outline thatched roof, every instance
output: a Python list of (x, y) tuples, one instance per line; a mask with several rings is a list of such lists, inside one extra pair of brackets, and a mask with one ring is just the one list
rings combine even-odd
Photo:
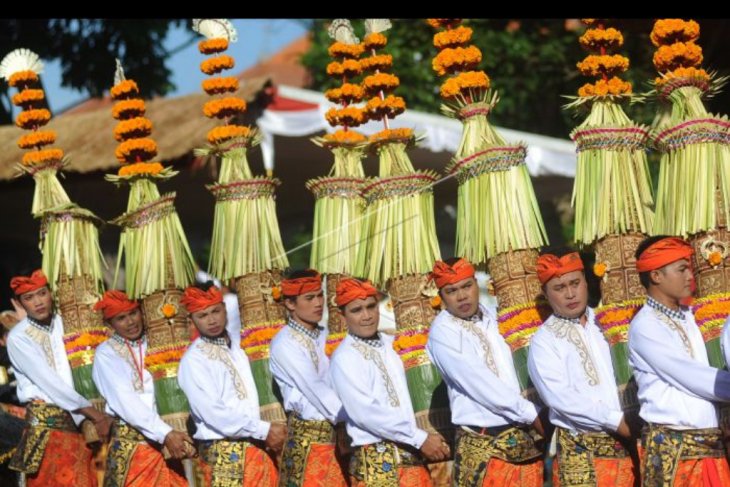
[[(110, 102), (100, 100), (94, 108), (78, 112), (65, 113), (52, 119), (47, 127), (57, 132), (58, 138), (55, 146), (64, 150), (70, 162), (64, 170), (83, 173), (100, 170), (115, 171), (119, 166), (114, 155), (116, 143), (112, 134), (117, 121), (112, 118)], [(202, 93), (171, 98), (157, 98), (147, 102), (147, 116), (153, 123), (152, 138), (157, 142), (159, 153), (157, 160), (164, 161), (175, 160), (191, 152), (194, 148), (204, 146), (207, 131), (219, 122), (205, 118), (201, 109), (209, 97)], [(17, 167), (22, 158), (23, 151), (17, 147), (16, 140), (25, 132), (14, 125), (0, 126), (0, 147), (4, 148), (0, 156), (0, 180), (8, 180), (20, 173)], [(268, 76), (244, 79), (237, 94), (253, 105), (270, 81)], [(254, 112), (256, 107), (251, 105)]]

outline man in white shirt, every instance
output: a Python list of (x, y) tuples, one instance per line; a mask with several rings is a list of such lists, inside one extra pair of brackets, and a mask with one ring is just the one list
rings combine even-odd
[(542, 423), (536, 406), (522, 396), (509, 347), (499, 333), (497, 321), (493, 313), (479, 303), (479, 291), (473, 266), (464, 258), (453, 258), (435, 263), (431, 276), (439, 290), (439, 295), (445, 307), (432, 322), (426, 349), (429, 356), (440, 372), (447, 386), (453, 423), (457, 426), (454, 468), (454, 486), (467, 486), (508, 485), (538, 487), (543, 485), (543, 469), (542, 452), (535, 435), (544, 435)]
[(27, 404), (27, 425), (20, 443), (10, 464), (10, 468), (25, 474), (27, 487), (82, 486), (97, 486), (97, 479), (92, 454), (78, 428), (85, 419), (92, 421), (101, 439), (107, 438), (112, 418), (94, 409), (90, 402), (74, 390), (71, 368), (68, 361), (63, 340), (64, 332), (62, 319), (54, 310), (53, 300), (46, 277), (41, 270), (37, 270), (30, 276), (21, 276), (13, 278), (10, 285), (16, 297), (28, 315), (13, 328), (8, 337), (8, 353), (18, 381), (17, 394), (20, 401)]
[(423, 464), (423, 458), (436, 462), (446, 460), (451, 455), (447, 443), (440, 434), (427, 432), (417, 427), (402, 361), (392, 347), (394, 338), (378, 333), (379, 313), (376, 289), (367, 281), (349, 278), (339, 281), (336, 291), (336, 303), (342, 311), (348, 328), (348, 334), (333, 355), (330, 369), (335, 389), (341, 400), (347, 414), (346, 425), (354, 450), (350, 466), (351, 483), (352, 487), (379, 486), (432, 486), (430, 474)]
[(553, 484), (560, 487), (591, 485), (610, 487), (632, 487), (639, 475), (638, 466), (632, 460), (631, 433), (621, 407), (608, 343), (600, 330), (592, 309), (588, 308), (588, 289), (582, 260), (577, 252), (567, 249), (559, 249), (553, 253), (543, 252), (537, 259), (536, 268), (543, 292), (554, 312), (531, 338), (528, 362), (529, 374), (539, 394), (550, 410), (550, 421), (557, 427), (558, 455), (553, 465)]
[(717, 487), (730, 485), (730, 469), (725, 458), (725, 451), (718, 425), (717, 401), (730, 401), (730, 372), (710, 367), (704, 342), (691, 310), (681, 305), (682, 301), (691, 296), (693, 276), (690, 259), (693, 253), (691, 246), (683, 240), (673, 237), (655, 236), (645, 240), (637, 247), (636, 264), (641, 282), (647, 290), (647, 302), (634, 317), (629, 328), (629, 358), (637, 383), (641, 417), (649, 424), (642, 437), (644, 454), (642, 485), (688, 486), (708, 486)]
[(181, 360), (178, 373), (178, 382), (188, 399), (196, 429), (194, 439), (199, 440), (200, 468), (205, 486), (233, 485), (274, 487), (277, 483), (277, 469), (269, 452), (276, 453), (281, 451), (286, 435), (286, 426), (261, 420), (257, 392), (248, 359), (240, 347), (232, 343), (226, 330), (227, 318), (222, 294), (217, 287), (208, 285), (186, 288), (182, 301), (200, 335), (189, 347)]
[(138, 302), (130, 300), (124, 292), (113, 290), (105, 293), (94, 309), (102, 312), (105, 323), (114, 330), (114, 335), (97, 348), (93, 366), (93, 379), (98, 389), (106, 401), (106, 411), (115, 417), (105, 473), (105, 486), (126, 487), (183, 487), (188, 485), (180, 462), (166, 462), (161, 451), (163, 444), (174, 459), (182, 459), (195, 453), (192, 440), (186, 433), (176, 431), (163, 421), (155, 409), (153, 378), (144, 365), (147, 346), (142, 315)]
[(270, 369), (282, 393), (288, 418), (288, 437), (285, 443), (279, 469), (280, 485), (287, 487), (316, 486), (347, 487), (345, 475), (336, 455), (336, 434), (334, 426), (344, 420), (344, 408), (333, 388), (329, 373), (329, 359), (325, 353), (326, 334), (318, 324), (322, 318), (325, 301), (321, 277), (316, 270), (293, 271), (281, 284), (282, 300), (289, 314), (288, 324), (276, 335), (271, 344)]

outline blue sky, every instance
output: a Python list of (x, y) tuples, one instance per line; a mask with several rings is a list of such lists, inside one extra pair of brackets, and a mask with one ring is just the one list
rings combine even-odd
[[(238, 33), (238, 41), (229, 48), (228, 52), (236, 61), (235, 73), (239, 72), (263, 59), (267, 58), (307, 32), (305, 25), (300, 20), (292, 19), (231, 19)], [(199, 69), (199, 64), (205, 57), (198, 52), (197, 41), (168, 59), (165, 64), (173, 71), (172, 81), (178, 88), (168, 96), (189, 94), (201, 90), (200, 84), (205, 76)], [(56, 61), (48, 61), (43, 74), (44, 87), (52, 111), (57, 112), (86, 98), (85, 93), (60, 86), (61, 76), (60, 63)], [(166, 49), (171, 50), (184, 43), (190, 34), (181, 27), (171, 30), (165, 41)]]

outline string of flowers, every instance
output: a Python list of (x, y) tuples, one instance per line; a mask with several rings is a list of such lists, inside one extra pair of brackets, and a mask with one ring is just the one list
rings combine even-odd
[(110, 90), (110, 94), (115, 103), (112, 109), (112, 115), (118, 122), (114, 130), (114, 138), (119, 143), (115, 151), (115, 155), (122, 167), (118, 171), (117, 175), (106, 178), (112, 181), (131, 180), (140, 177), (156, 177), (165, 178), (172, 175), (171, 171), (158, 162), (149, 162), (158, 155), (158, 148), (156, 142), (150, 137), (153, 129), (153, 123), (144, 116), (146, 111), (145, 101), (140, 98), (139, 89), (135, 81), (125, 79), (121, 77)]
[(40, 215), (43, 211), (70, 203), (68, 196), (56, 176), (56, 172), (65, 165), (63, 149), (52, 147), (57, 139), (56, 131), (44, 129), (51, 119), (51, 113), (46, 107), (45, 91), (40, 86), (40, 76), (44, 67), (38, 55), (27, 49), (16, 49), (5, 56), (0, 64), (0, 78), (5, 79), (10, 87), (16, 88), (18, 92), (12, 96), (11, 101), (13, 105), (21, 109), (15, 120), (15, 125), (28, 132), (17, 139), (17, 146), (24, 151), (19, 168), (23, 172), (32, 175), (36, 182), (31, 213), (36, 216)]
[(253, 325), (248, 325), (241, 331), (241, 346), (251, 361), (256, 360), (264, 359), (269, 357), (270, 347), (271, 342), (276, 334), (280, 331), (285, 324), (284, 320), (275, 322), (269, 322)]
[(429, 328), (426, 326), (414, 326), (399, 330), (396, 339), (394, 340), (393, 347), (403, 361), (404, 366), (407, 370), (411, 368), (428, 362), (425, 348), (428, 338)]

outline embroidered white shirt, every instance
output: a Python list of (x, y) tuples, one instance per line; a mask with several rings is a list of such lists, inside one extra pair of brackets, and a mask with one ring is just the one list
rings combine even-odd
[(197, 429), (193, 438), (203, 440), (252, 438), (262, 440), (266, 438), (271, 424), (261, 420), (257, 391), (248, 359), (242, 349), (234, 344), (230, 347), (206, 341), (202, 336), (191, 344), (181, 360), (178, 372), (178, 383), (186, 395), (190, 404), (193, 419)]
[(593, 310), (589, 307), (586, 312), (587, 320), (585, 326), (553, 316), (549, 317), (531, 339), (528, 361), (529, 374), (539, 394), (550, 410), (550, 420), (554, 425), (577, 432), (616, 431), (623, 416), (611, 358), (610, 347), (598, 325)]
[(510, 350), (503, 338), (499, 333), (497, 321), (492, 311), (481, 305), (482, 319), (473, 321), (459, 319), (443, 309), (432, 322), (426, 349), (429, 357), (440, 372), (447, 385), (453, 424), (465, 426), (494, 427), (515, 423), (530, 424), (535, 420), (538, 412), (535, 405), (522, 397)]
[(359, 446), (388, 440), (420, 448), (427, 438), (427, 432), (417, 427), (412, 404), (408, 390), (403, 362), (392, 347), (393, 337), (381, 333), (382, 346), (372, 346), (357, 340), (348, 334), (338, 347), (332, 357), (330, 370), (335, 389), (341, 400), (347, 415), (346, 424), (347, 431), (352, 440), (352, 446)]

